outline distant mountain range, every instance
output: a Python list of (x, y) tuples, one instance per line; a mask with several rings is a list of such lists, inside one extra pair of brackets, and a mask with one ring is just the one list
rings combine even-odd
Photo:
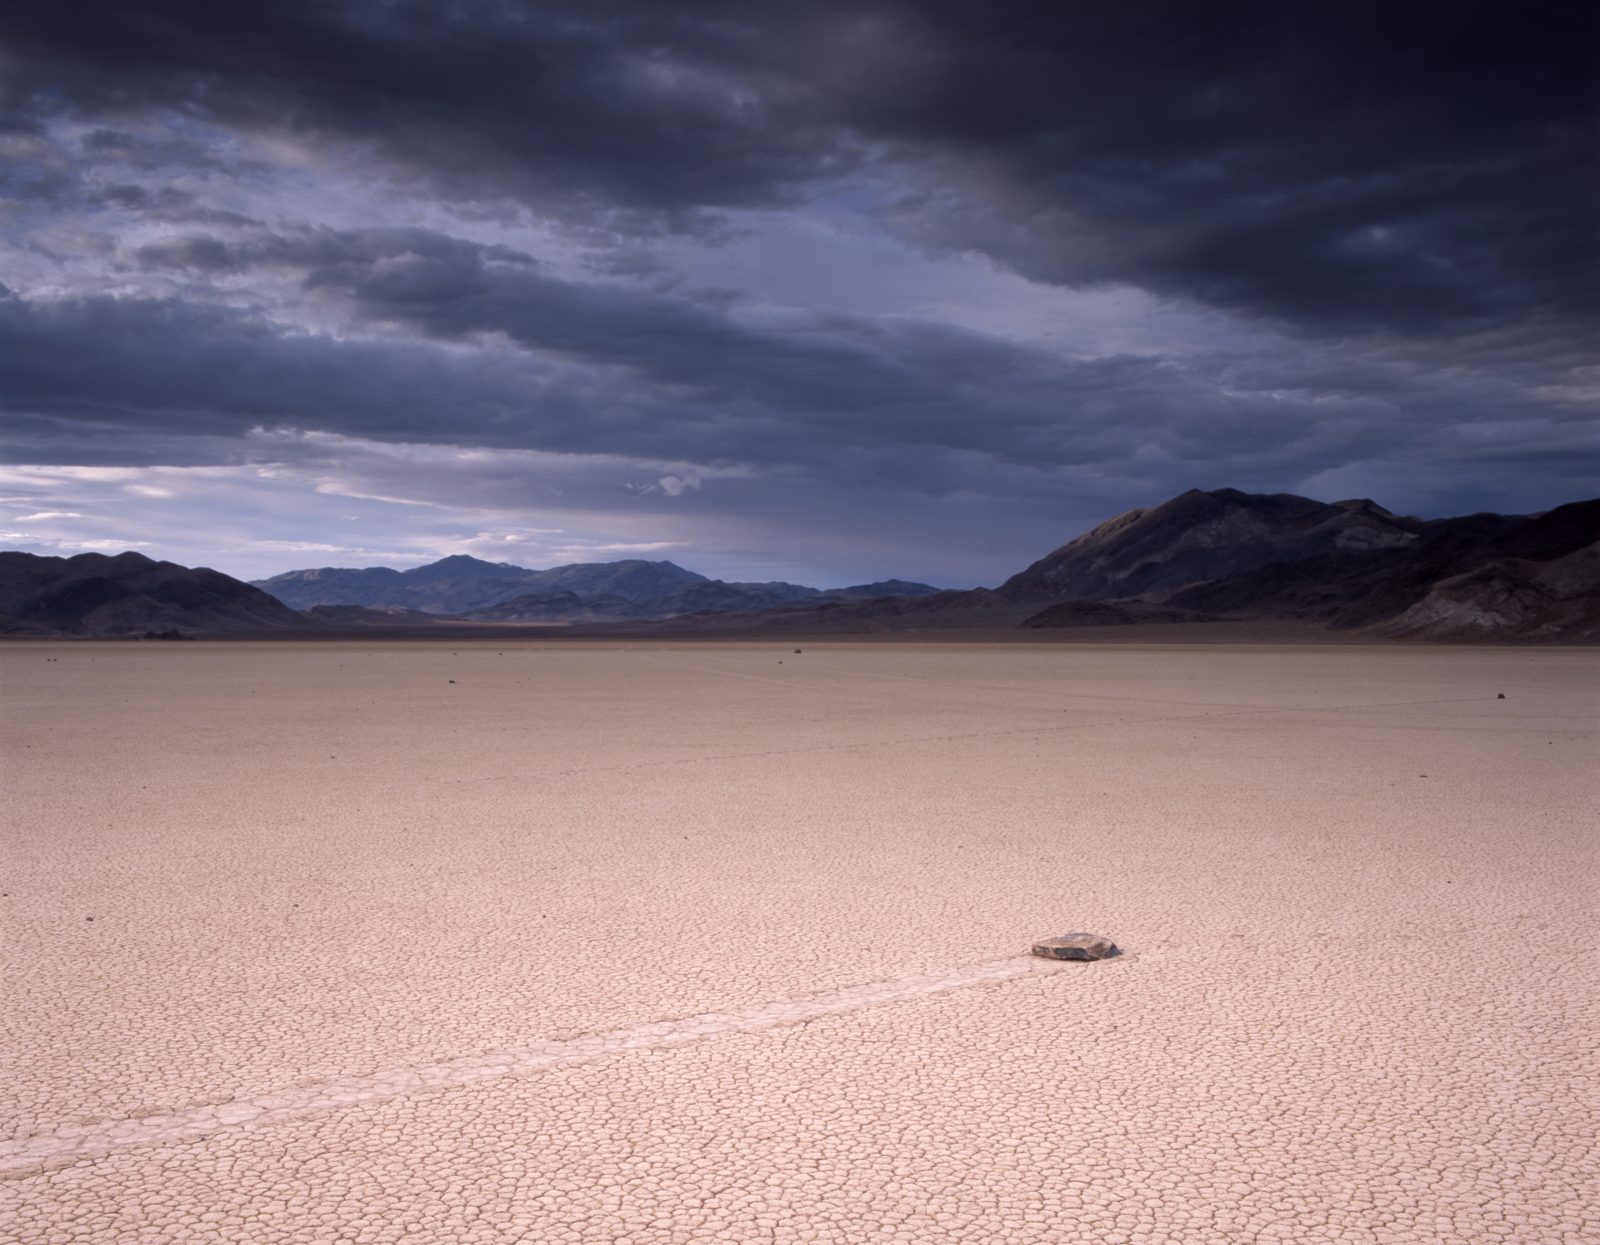
[(1018, 627), (1045, 629), (1282, 619), (1398, 639), (1554, 642), (1600, 642), (1600, 499), (1574, 503), (1534, 516), (1477, 515), (1431, 520), (1397, 515), (1367, 499), (1325, 503), (1287, 494), (1263, 495), (1194, 489), (1160, 505), (1119, 515), (1050, 553), (994, 589), (947, 591), (898, 580), (825, 591), (788, 583), (727, 583), (667, 563), (633, 560), (534, 570), (457, 555), (404, 573), (388, 568), (302, 570), (247, 585), (208, 568), (193, 570), (133, 553), (56, 558), (0, 553), (0, 633), (124, 635), (455, 627), (471, 622), (646, 626), (655, 631), (814, 631), (838, 633)]
[(758, 611), (800, 601), (852, 600), (925, 595), (939, 591), (929, 585), (896, 580), (826, 591), (787, 582), (743, 583), (714, 580), (666, 561), (625, 560), (606, 563), (571, 564), (540, 571), (458, 555), (413, 570), (320, 568), (287, 572), (253, 584), (291, 607), (302, 610), (320, 606), (362, 606), (371, 609), (406, 609), (442, 616), (496, 622), (601, 621), (666, 618), (711, 611)]
[(1125, 512), (1059, 548), (993, 589), (938, 593), (913, 600), (793, 605), (755, 615), (697, 620), (697, 626), (847, 633), (1008, 626), (1042, 629), (1292, 619), (1361, 634), (1420, 640), (1587, 642), (1600, 640), (1600, 499), (1574, 503), (1534, 516), (1479, 515), (1433, 520), (1400, 516), (1367, 499), (1325, 503), (1287, 494), (1261, 495), (1225, 489), (1189, 491), (1156, 507)]
[(319, 605), (358, 605), (373, 608), (399, 607), (447, 616), (482, 609), (523, 594), (573, 593), (583, 597), (614, 597), (633, 602), (663, 595), (693, 584), (706, 582), (706, 577), (668, 563), (636, 560), (563, 566), (541, 571), (459, 555), (406, 571), (383, 567), (357, 569), (329, 567), (290, 571), (253, 584), (297, 610)]

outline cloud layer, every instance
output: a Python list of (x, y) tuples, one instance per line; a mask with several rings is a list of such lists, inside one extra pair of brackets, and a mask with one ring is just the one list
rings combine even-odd
[[(6, 125), (0, 143), (10, 213), (0, 227), (3, 454), (17, 468), (6, 540), (45, 550), (119, 539), (255, 575), (339, 553), (397, 558), (502, 543), (527, 562), (594, 547), (669, 547), (694, 568), (748, 578), (995, 580), (1104, 515), (1196, 485), (1354, 495), (1421, 512), (1539, 508), (1578, 496), (1594, 476), (1595, 127), (1594, 20), (1574, 8), (1473, 4), (1390, 6), (901, 4), (184, 4), (12, 6), (0, 19)], [(168, 484), (73, 475), (72, 468), (168, 473)], [(108, 509), (107, 488), (142, 505)], [(251, 522), (216, 522), (231, 504)]]

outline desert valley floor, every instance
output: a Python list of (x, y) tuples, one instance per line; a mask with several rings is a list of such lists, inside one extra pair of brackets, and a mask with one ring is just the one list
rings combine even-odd
[[(1594, 650), (1368, 647), (505, 642), (351, 643), (9, 643), (0, 648), (6, 796), (0, 866), (5, 1002), (0, 1014), (0, 1241), (56, 1243), (591, 1242), (1562, 1242), (1600, 1241), (1600, 924), (1595, 819), (1600, 670)], [(1089, 965), (1031, 960), (1030, 940), (1079, 928), (1110, 935), (1126, 954)]]

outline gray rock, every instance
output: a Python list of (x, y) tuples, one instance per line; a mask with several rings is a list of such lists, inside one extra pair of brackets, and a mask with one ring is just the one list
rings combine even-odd
[(1117, 946), (1110, 940), (1098, 935), (1080, 931), (1040, 940), (1032, 946), (1032, 955), (1059, 960), (1097, 960), (1114, 956), (1119, 953)]

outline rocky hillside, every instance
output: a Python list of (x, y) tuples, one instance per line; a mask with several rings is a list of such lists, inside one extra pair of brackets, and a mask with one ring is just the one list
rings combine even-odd
[(1210, 492), (1191, 490), (1158, 506), (1120, 514), (1056, 550), (1005, 582), (997, 591), (1018, 600), (1104, 600), (1136, 597), (1153, 602), (1191, 585), (1223, 579), (1268, 566), (1345, 552), (1402, 549), (1416, 542), (1426, 525), (1420, 520), (1401, 517), (1366, 499), (1327, 504), (1288, 494), (1255, 495), (1226, 488)]
[(1265, 566), (1166, 595), (1171, 606), (1236, 617), (1301, 618), (1343, 629), (1411, 639), (1588, 641), (1600, 633), (1595, 594), (1600, 587), (1600, 500), (1569, 504), (1537, 516), (1476, 515), (1422, 523), (1415, 541), (1396, 549), (1343, 550)]
[(1542, 562), (1519, 559), (1497, 559), (1432, 584), (1427, 594), (1399, 614), (1373, 627), (1374, 632), (1395, 637), (1469, 640), (1486, 637), (1577, 642), (1600, 642), (1600, 546), (1590, 545), (1564, 557)]
[(129, 551), (113, 557), (92, 552), (64, 558), (0, 552), (0, 632), (19, 634), (104, 636), (109, 637), (153, 633), (242, 632), (308, 628), (308, 619), (265, 592), (207, 567), (191, 569)]
[[(1121, 516), (1070, 543), (1007, 582), (999, 591), (1017, 599), (1115, 602), (1144, 614), (1152, 603), (1200, 617), (1308, 620), (1339, 629), (1407, 639), (1588, 641), (1600, 636), (1600, 501), (1575, 502), (1536, 516), (1477, 515), (1428, 521), (1399, 517), (1369, 501), (1324, 504), (1286, 495), (1256, 496), (1222, 490), (1215, 493), (1187, 493), (1161, 506)], [(1055, 607), (1030, 619), (1032, 626), (1084, 625), (1088, 612)]]

